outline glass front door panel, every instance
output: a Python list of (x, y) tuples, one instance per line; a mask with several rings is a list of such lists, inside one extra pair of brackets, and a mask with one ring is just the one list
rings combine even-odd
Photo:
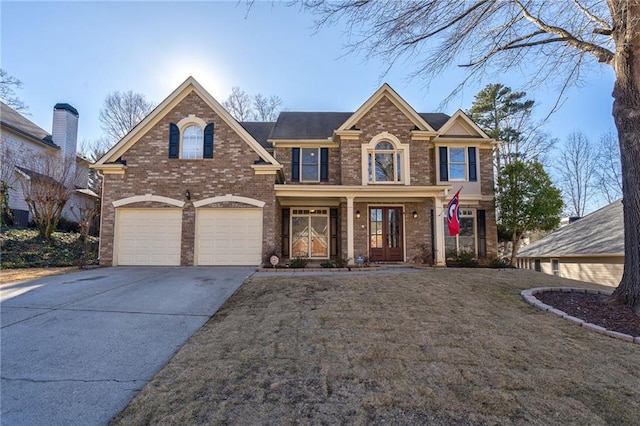
[(403, 223), (403, 219), (402, 208), (396, 207), (383, 207), (379, 208), (370, 208), (369, 221), (370, 258), (374, 261), (402, 261), (404, 258), (403, 241), (403, 233), (402, 229)]
[(383, 249), (383, 214), (382, 209), (370, 209), (370, 248), (377, 249)]
[(291, 226), (291, 248), (290, 253), (292, 258), (300, 257), (305, 258), (329, 258), (330, 249), (329, 242), (330, 238), (329, 231), (329, 211), (326, 209), (292, 209)]
[(326, 217), (311, 217), (311, 257), (328, 257), (328, 237), (329, 239), (328, 230), (328, 221)]
[(293, 217), (291, 230), (292, 232), (292, 248), (291, 253), (292, 257), (309, 257), (309, 217)]

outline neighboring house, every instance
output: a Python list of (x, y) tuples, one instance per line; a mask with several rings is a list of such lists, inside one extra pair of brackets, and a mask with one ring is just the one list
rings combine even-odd
[(617, 286), (622, 278), (624, 263), (624, 237), (623, 208), (622, 201), (618, 200), (596, 211), (557, 230), (537, 241), (521, 249), (517, 256), (518, 267), (547, 273), (567, 278), (612, 286)]
[[(259, 265), (275, 253), (286, 263), (297, 257), (319, 262), (340, 258), (352, 263), (360, 256), (375, 262), (412, 262), (426, 251), (437, 265), (445, 265), (445, 251), (470, 250), (483, 262), (496, 256), (497, 235), (493, 205), (492, 141), (461, 110), (452, 115), (418, 113), (385, 83), (355, 112), (282, 112), (275, 123), (238, 123), (215, 99), (190, 77), (93, 166), (104, 176), (102, 210), (100, 260), (103, 265)], [(446, 236), (444, 210), (453, 193), (461, 186), (461, 236)]]
[(54, 159), (62, 165), (66, 160), (72, 169), (69, 175), (77, 177), (71, 184), (75, 186), (74, 193), (63, 210), (63, 217), (73, 221), (77, 221), (71, 211), (71, 207), (88, 202), (93, 202), (97, 201), (97, 195), (88, 189), (88, 175), (90, 162), (76, 152), (77, 147), (78, 111), (70, 105), (61, 103), (54, 105), (52, 133), (50, 134), (5, 104), (0, 101), (0, 114), (2, 157), (2, 167), (12, 168), (6, 173), (13, 173), (11, 189), (9, 191), (9, 207), (12, 213), (14, 224), (18, 226), (26, 226), (32, 218), (25, 200), (22, 183), (29, 180), (35, 176), (41, 176), (42, 170), (33, 170), (35, 164), (34, 159), (43, 156)]

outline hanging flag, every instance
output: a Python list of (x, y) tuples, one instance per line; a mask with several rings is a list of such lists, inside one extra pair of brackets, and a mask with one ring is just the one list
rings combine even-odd
[(460, 230), (459, 207), (459, 194), (462, 188), (460, 188), (454, 196), (449, 202), (447, 206), (447, 223), (449, 231), (450, 236), (454, 236), (459, 234)]

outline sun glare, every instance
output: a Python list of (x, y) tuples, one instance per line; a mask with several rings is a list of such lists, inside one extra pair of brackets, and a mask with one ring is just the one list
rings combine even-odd
[(227, 96), (231, 89), (228, 86), (226, 75), (217, 67), (211, 64), (206, 63), (202, 59), (183, 58), (176, 60), (172, 60), (171, 63), (166, 63), (164, 67), (159, 67), (161, 70), (157, 77), (159, 85), (165, 93), (169, 93), (185, 81), (190, 75), (194, 78), (215, 98), (220, 101)]

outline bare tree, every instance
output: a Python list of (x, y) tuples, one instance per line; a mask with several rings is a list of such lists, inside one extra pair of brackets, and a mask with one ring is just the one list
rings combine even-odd
[(233, 87), (230, 95), (223, 103), (223, 105), (234, 118), (239, 121), (247, 121), (251, 119), (253, 115), (252, 107), (252, 101), (251, 96), (244, 91), (239, 87)]
[(0, 138), (0, 215), (3, 224), (5, 216), (11, 218), (11, 211), (9, 207), (9, 203), (10, 191), (16, 188), (15, 187), (17, 178), (15, 167), (16, 163), (16, 155), (10, 147), (4, 134)]
[(154, 109), (154, 104), (146, 100), (144, 95), (130, 91), (126, 92), (115, 91), (107, 95), (99, 114), (99, 118), (102, 128), (107, 139), (114, 143), (121, 139)]
[(482, 77), (489, 73), (498, 74), (514, 69), (522, 73), (531, 88), (548, 80), (559, 83), (559, 102), (566, 88), (580, 81), (581, 73), (597, 63), (611, 66), (616, 76), (613, 91), (613, 115), (619, 138), (623, 183), (625, 242), (625, 263), (623, 277), (611, 299), (633, 307), (640, 315), (640, 131), (640, 0), (469, 0), (465, 1), (427, 0), (412, 2), (345, 0), (336, 2), (315, 0), (302, 0), (303, 6), (319, 15), (318, 24), (345, 23), (352, 50), (362, 50), (370, 57), (381, 57), (391, 67), (399, 59), (413, 60), (416, 64), (414, 76), (434, 79), (459, 60), (469, 73), (463, 82)]
[(569, 135), (557, 161), (556, 168), (559, 178), (559, 186), (562, 191), (566, 206), (569, 210), (569, 215), (581, 217), (585, 215), (588, 204), (594, 198), (596, 190), (596, 179), (597, 153), (592, 144), (584, 134), (580, 132), (574, 132)]
[(90, 239), (91, 231), (96, 219), (100, 213), (100, 204), (90, 199), (84, 199), (84, 198), (70, 208), (72, 214), (76, 220), (80, 228), (80, 238), (83, 243), (83, 254), (80, 260), (80, 268), (84, 267), (88, 262), (89, 257), (91, 250), (91, 243)]
[(282, 100), (277, 96), (273, 95), (268, 98), (260, 94), (258, 94), (253, 97), (253, 102), (254, 114), (253, 118), (257, 121), (270, 122), (276, 121), (279, 113), (279, 108), (282, 104)]
[(280, 106), (282, 105), (282, 101), (278, 96), (274, 95), (268, 97), (258, 94), (252, 97), (239, 87), (233, 87), (230, 95), (222, 104), (234, 118), (239, 121), (263, 121), (268, 122), (275, 121), (280, 111)]
[(21, 88), (23, 84), (21, 80), (8, 74), (6, 70), (0, 68), (0, 100), (13, 109), (24, 114), (28, 109), (25, 103), (15, 94), (15, 90)]
[[(94, 139), (87, 139), (82, 142), (80, 148), (82, 155), (93, 163), (94, 163), (100, 158), (111, 148), (112, 144), (106, 137), (101, 137)], [(100, 195), (102, 188), (102, 179), (95, 169), (89, 169), (88, 187), (97, 194)]]
[(596, 178), (600, 194), (608, 204), (622, 197), (622, 182), (619, 145), (615, 135), (611, 131), (601, 136), (597, 149), (598, 151), (598, 163), (596, 169)]
[(52, 234), (55, 230), (66, 204), (74, 192), (76, 184), (80, 179), (79, 173), (75, 166), (75, 156), (62, 157), (40, 154), (29, 158), (25, 165), (16, 167), (23, 176), (19, 179), (29, 210), (42, 238), (50, 240)]

